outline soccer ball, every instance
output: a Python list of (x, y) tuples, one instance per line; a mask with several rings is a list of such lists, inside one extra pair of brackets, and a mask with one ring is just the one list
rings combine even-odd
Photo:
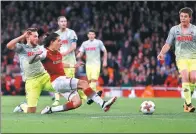
[(153, 114), (153, 113), (155, 110), (155, 106), (154, 102), (150, 101), (146, 101), (142, 102), (142, 103), (140, 107), (140, 111), (144, 114)]

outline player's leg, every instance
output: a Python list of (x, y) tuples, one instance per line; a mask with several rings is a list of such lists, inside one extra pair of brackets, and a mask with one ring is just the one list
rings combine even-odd
[(72, 86), (75, 86), (75, 83), (79, 83), (77, 84), (77, 88), (78, 88), (82, 89), (87, 97), (91, 99), (99, 105), (100, 105), (105, 112), (109, 110), (111, 105), (116, 101), (117, 97), (114, 97), (107, 101), (105, 101), (92, 89), (89, 85), (87, 81), (81, 80), (77, 81), (77, 79), (73, 80)]
[(39, 78), (33, 78), (35, 79), (31, 79), (27, 80), (25, 84), (26, 96), (27, 103), (22, 102), (24, 103), (22, 103), (14, 109), (14, 112), (19, 112), (15, 110), (18, 108), (21, 108), (17, 110), (20, 110), (20, 112), (29, 113), (34, 113), (36, 112), (36, 108), (38, 101), (41, 91), (41, 84), (39, 80), (37, 79)]
[[(55, 94), (54, 92), (54, 97), (55, 99), (53, 104), (51, 105), (55, 106), (59, 105), (60, 97), (60, 93), (56, 92)], [(73, 78), (75, 75), (73, 75), (73, 72), (69, 69), (71, 68), (64, 68), (64, 71), (67, 77)]]
[(78, 93), (77, 94), (77, 90), (75, 90), (68, 92), (60, 94), (63, 96), (69, 101), (63, 105), (62, 105), (51, 107), (48, 106), (44, 108), (41, 112), (41, 114), (48, 114), (56, 112), (61, 112), (70, 110), (75, 109), (81, 106), (82, 102)]
[(195, 89), (196, 89), (196, 59), (190, 59), (190, 74), (191, 88), (191, 96), (193, 94)]
[(189, 66), (189, 61), (187, 60), (180, 60), (176, 62), (178, 63), (177, 64), (180, 74), (182, 78), (182, 86), (184, 93), (185, 100), (184, 107), (184, 112), (190, 112), (194, 109), (190, 108), (192, 107), (191, 100), (191, 92), (190, 85), (190, 81), (189, 77), (190, 79)]
[[(95, 66), (91, 65), (86, 65), (86, 67), (87, 77), (90, 83), (89, 84), (90, 87), (95, 91), (97, 91), (97, 81), (99, 77), (100, 71), (100, 65)], [(88, 99), (87, 104), (89, 104), (89, 105), (93, 103), (93, 100), (92, 99)], [(98, 91), (97, 93), (100, 97), (102, 95), (102, 91)]]
[[(65, 68), (64, 70), (67, 77), (74, 78), (75, 78), (75, 68)], [(79, 95), (82, 100), (83, 101), (87, 100), (87, 97), (82, 90), (78, 90), (78, 93)]]

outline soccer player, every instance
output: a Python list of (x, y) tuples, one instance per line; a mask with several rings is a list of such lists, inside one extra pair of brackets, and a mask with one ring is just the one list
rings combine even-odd
[[(62, 42), (62, 46), (60, 47), (60, 51), (63, 56), (63, 63), (67, 64), (68, 63), (71, 65), (67, 68), (64, 68), (65, 73), (67, 77), (74, 78), (75, 76), (75, 70), (74, 66), (76, 63), (75, 50), (76, 48), (77, 36), (74, 30), (67, 28), (67, 19), (63, 16), (59, 16), (57, 22), (58, 20), (59, 30), (55, 31), (60, 35), (60, 38)], [(59, 93), (55, 93), (55, 100), (53, 104), (54, 106), (59, 105), (60, 94)], [(80, 97), (85, 100), (86, 100), (86, 97), (83, 92), (79, 90)]]
[[(20, 62), (20, 66), (22, 73), (23, 80), (25, 81), (25, 87), (27, 103), (22, 103), (20, 106), (25, 113), (34, 113), (36, 112), (36, 108), (40, 94), (43, 89), (54, 92), (55, 91), (52, 86), (50, 82), (50, 77), (49, 75), (44, 68), (41, 62), (39, 61), (30, 65), (28, 61), (31, 56), (42, 53), (42, 49), (43, 48), (36, 44), (38, 44), (38, 36), (37, 29), (35, 28), (28, 28), (24, 34), (12, 40), (7, 44), (7, 48), (11, 50), (15, 50), (19, 57)], [(24, 41), (25, 39), (27, 40), (27, 44), (19, 43), (17, 42)], [(17, 106), (14, 111), (15, 112), (17, 111), (19, 107)]]
[[(102, 109), (106, 112), (108, 111), (117, 98), (115, 97), (114, 97), (107, 101), (103, 101), (99, 95), (94, 91), (90, 87), (87, 81), (81, 80), (74, 78), (70, 78), (65, 76), (63, 68), (71, 65), (67, 63), (63, 64), (62, 59), (63, 59), (61, 53), (60, 54), (59, 49), (61, 46), (61, 40), (58, 34), (57, 33), (53, 33), (46, 37), (45, 40), (44, 47), (45, 47), (47, 51), (45, 51), (41, 54), (38, 54), (33, 57), (30, 61), (31, 64), (36, 62), (42, 60), (43, 63), (46, 69), (51, 76), (52, 85), (55, 90), (62, 94), (63, 93), (73, 91), (71, 92), (76, 92), (77, 89), (82, 89), (85, 94), (88, 98), (90, 98), (102, 107)], [(42, 110), (42, 114), (65, 111), (67, 105), (59, 105), (61, 106), (50, 107), (48, 106)], [(69, 106), (73, 105), (70, 101)]]
[(184, 107), (184, 112), (194, 112), (196, 108), (192, 105), (191, 100), (191, 92), (193, 93), (194, 88), (196, 84), (196, 26), (190, 23), (190, 22), (192, 18), (192, 14), (193, 12), (191, 8), (186, 7), (184, 8), (183, 8), (179, 11), (180, 23), (179, 25), (174, 26), (171, 28), (165, 44), (162, 48), (162, 49), (158, 56), (157, 55), (158, 60), (163, 60), (165, 55), (170, 48), (171, 46), (175, 44), (175, 51), (177, 67), (178, 67), (180, 74), (182, 78), (182, 87), (184, 91), (185, 100)]
[[(93, 30), (89, 30), (88, 35), (88, 40), (83, 42), (79, 50), (79, 53), (77, 54), (77, 58), (80, 58), (85, 52), (86, 56), (86, 71), (88, 80), (90, 84), (90, 86), (95, 92), (96, 90), (96, 83), (100, 74), (101, 59), (100, 58), (100, 51), (103, 51), (104, 55), (103, 56), (103, 67), (106, 67), (107, 65), (107, 51), (102, 41), (95, 38), (96, 34), (95, 35), (95, 30), (91, 29)], [(87, 102), (87, 104), (91, 104), (93, 102), (90, 98)]]

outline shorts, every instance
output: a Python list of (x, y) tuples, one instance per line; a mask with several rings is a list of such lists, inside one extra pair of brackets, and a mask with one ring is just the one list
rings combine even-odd
[(90, 65), (86, 64), (86, 72), (88, 80), (98, 80), (100, 73), (100, 65)]
[(60, 94), (66, 99), (68, 100), (66, 101), (71, 101), (74, 96), (77, 95), (79, 96), (78, 92), (76, 91), (78, 90), (73, 90), (68, 92), (62, 93)]
[(180, 72), (183, 70), (188, 70), (188, 72), (194, 71), (195, 70), (196, 72), (196, 59), (181, 59), (176, 61), (178, 69), (179, 69), (179, 73)]
[(37, 77), (26, 80), (25, 86), (26, 96), (28, 107), (36, 107), (42, 90), (48, 91), (51, 92), (55, 92), (54, 88), (53, 88), (51, 83), (50, 81), (50, 77), (48, 73), (44, 73), (37, 76)]
[(77, 88), (77, 84), (78, 86), (79, 79), (66, 77), (67, 76), (61, 76), (57, 78), (52, 82), (52, 84), (53, 88), (57, 91), (55, 92), (64, 93), (69, 92), (73, 90), (76, 90)]

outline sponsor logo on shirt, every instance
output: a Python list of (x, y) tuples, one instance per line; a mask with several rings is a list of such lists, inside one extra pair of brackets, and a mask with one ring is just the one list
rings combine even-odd
[(35, 52), (27, 52), (27, 56), (32, 56), (38, 54), (40, 54), (44, 51), (37, 51)]
[(53, 61), (53, 64), (57, 64), (62, 62), (61, 58), (60, 60)]
[(95, 51), (96, 49), (96, 47), (89, 47), (84, 50), (88, 51)]
[(62, 40), (61, 42), (63, 45), (68, 44), (68, 40)]
[(179, 41), (193, 41), (193, 36), (178, 36), (177, 39)]

